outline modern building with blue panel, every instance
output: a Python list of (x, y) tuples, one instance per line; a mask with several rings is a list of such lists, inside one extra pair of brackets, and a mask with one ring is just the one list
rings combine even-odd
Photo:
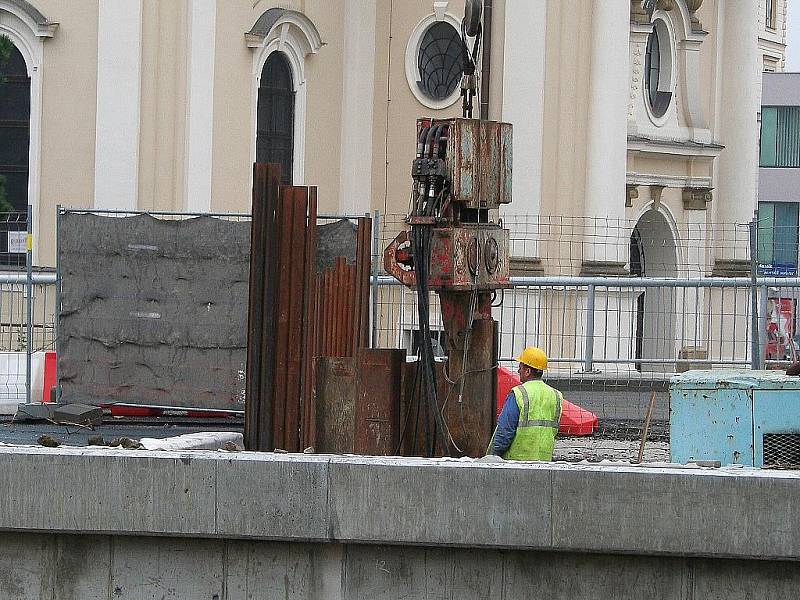
[(796, 276), (798, 271), (798, 234), (800, 224), (800, 73), (777, 73), (765, 72), (763, 76), (759, 172), (759, 199), (758, 208), (759, 230), (758, 260), (761, 273), (768, 276)]
[(770, 468), (795, 467), (800, 464), (800, 377), (787, 376), (781, 371), (760, 371), (726, 369), (707, 371), (691, 371), (672, 378), (670, 386), (670, 445), (671, 461), (682, 464), (694, 461), (718, 461), (723, 465), (735, 464)]

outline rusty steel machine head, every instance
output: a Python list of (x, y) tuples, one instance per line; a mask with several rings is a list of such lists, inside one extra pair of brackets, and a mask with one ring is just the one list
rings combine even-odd
[[(509, 286), (509, 233), (500, 223), (498, 209), (511, 201), (512, 159), (512, 128), (511, 124), (461, 118), (443, 120), (419, 119), (416, 125), (416, 154), (411, 167), (412, 190), (407, 222), (409, 230), (401, 232), (384, 251), (384, 265), (387, 272), (417, 292), (417, 309), (420, 328), (415, 395), (408, 405), (413, 406), (417, 421), (411, 430), (424, 432), (424, 446), (415, 440), (410, 445), (419, 453), (430, 456), (455, 454), (477, 456), (483, 454), (493, 427), (497, 362), (496, 323), (492, 318), (492, 300), (497, 291)], [(432, 290), (439, 294), (445, 333), (443, 347), (447, 356), (446, 363), (436, 362), (432, 346), (429, 294)], [(442, 379), (448, 383), (439, 390)]]
[(512, 150), (512, 125), (504, 123), (458, 118), (445, 120), (421, 119), (417, 121), (417, 155), (412, 164), (412, 203), (407, 220), (412, 230), (401, 232), (385, 250), (384, 265), (387, 272), (409, 287), (417, 288), (417, 277), (412, 248), (412, 237), (415, 226), (430, 228), (430, 246), (428, 288), (435, 291), (485, 291), (508, 287), (509, 267), (509, 233), (498, 224), (497, 208), (511, 202)]

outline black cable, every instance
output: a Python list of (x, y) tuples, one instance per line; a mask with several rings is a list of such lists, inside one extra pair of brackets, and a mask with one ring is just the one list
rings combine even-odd
[(443, 452), (447, 455), (451, 454), (449, 441), (446, 436), (446, 428), (439, 408), (434, 357), (430, 332), (430, 316), (428, 280), (429, 270), (431, 226), (426, 224), (412, 226), (415, 268), (417, 281), (418, 313), (421, 331), (420, 352), (418, 367), (422, 373), (421, 392), (427, 401), (429, 413), (426, 430), (426, 452), (430, 457), (435, 454), (436, 438), (441, 437)]

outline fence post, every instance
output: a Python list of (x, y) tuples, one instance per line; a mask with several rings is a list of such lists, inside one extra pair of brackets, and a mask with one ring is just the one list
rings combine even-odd
[(373, 243), (371, 273), (371, 305), (370, 309), (371, 337), (371, 348), (377, 348), (378, 344), (377, 336), (378, 328), (378, 316), (377, 312), (378, 302), (378, 281), (380, 257), (380, 241), (381, 237), (380, 230), (380, 211), (375, 210), (373, 221)]
[(26, 352), (26, 404), (31, 404), (32, 396), (32, 350), (33, 342), (32, 335), (33, 327), (32, 323), (33, 317), (33, 301), (32, 297), (33, 293), (32, 278), (32, 205), (28, 204), (27, 208), (26, 241)]
[(751, 273), (751, 342), (751, 369), (758, 370), (761, 366), (761, 353), (760, 348), (761, 332), (759, 314), (758, 292), (757, 281), (757, 271), (758, 267), (757, 258), (757, 248), (758, 240), (757, 223), (758, 212), (756, 211), (753, 218), (750, 223), (750, 251)]
[(60, 350), (60, 317), (62, 286), (60, 259), (60, 234), (62, 206), (59, 203), (56, 208), (55, 240), (56, 256), (56, 277), (54, 319), (54, 349), (56, 353), (55, 382), (55, 402), (60, 402), (61, 395), (59, 358), (61, 357)]
[(768, 287), (762, 284), (761, 288), (760, 299), (758, 336), (760, 345), (759, 350), (759, 369), (766, 369), (766, 350), (767, 340), (766, 321), (768, 297)]
[(585, 341), (584, 372), (589, 373), (593, 372), (594, 319), (595, 303), (595, 285), (591, 284), (587, 288), (587, 307)]

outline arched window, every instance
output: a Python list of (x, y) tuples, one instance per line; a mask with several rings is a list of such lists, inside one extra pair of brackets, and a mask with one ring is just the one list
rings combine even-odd
[[(31, 98), (31, 83), (23, 56), (15, 46), (11, 45), (9, 54), (6, 60), (0, 54), (0, 182), (5, 191), (6, 198), (14, 210), (25, 211), (28, 203), (28, 186)], [(0, 206), (0, 211), (7, 210), (7, 206)]]
[(282, 51), (271, 52), (262, 69), (258, 91), (256, 150), (256, 162), (281, 164), (281, 177), (284, 184), (290, 185), (293, 180), (295, 97), (294, 86), (290, 64)]

